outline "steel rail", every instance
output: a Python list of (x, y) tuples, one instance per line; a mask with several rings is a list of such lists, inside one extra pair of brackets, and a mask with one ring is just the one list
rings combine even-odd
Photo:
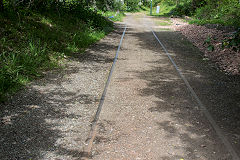
[(87, 147), (84, 150), (84, 156), (85, 160), (89, 157), (91, 156), (91, 152), (93, 144), (93, 142), (96, 136), (97, 128), (97, 123), (99, 119), (100, 115), (105, 99), (107, 92), (108, 87), (110, 83), (113, 72), (118, 58), (119, 52), (121, 48), (122, 42), (126, 32), (127, 26), (125, 26), (121, 38), (120, 43), (119, 43), (117, 51), (113, 62), (104, 88), (99, 104), (93, 121), (92, 120), (90, 135), (87, 141), (88, 143)]
[(180, 70), (178, 66), (177, 66), (175, 62), (170, 55), (166, 48), (155, 33), (151, 27), (151, 31), (158, 42), (161, 46), (165, 52), (165, 53), (171, 62), (174, 66), (179, 75), (184, 82), (186, 86), (198, 104), (200, 108), (200, 109), (203, 113), (207, 119), (210, 123), (213, 128), (218, 136), (221, 140), (223, 144), (224, 144), (228, 151), (231, 155), (233, 159), (234, 160), (240, 160), (240, 159), (238, 155), (232, 146), (232, 145), (226, 137), (225, 137), (220, 128), (212, 117), (211, 115), (205, 106), (201, 101), (200, 99), (195, 92), (191, 86), (188, 81)]

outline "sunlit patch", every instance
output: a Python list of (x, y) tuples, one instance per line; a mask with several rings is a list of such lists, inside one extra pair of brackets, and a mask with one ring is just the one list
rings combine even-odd
[(42, 107), (35, 105), (30, 105), (26, 107), (30, 108), (28, 109), (38, 109)]
[(155, 21), (156, 26), (157, 25), (164, 26), (170, 26), (171, 24), (171, 22), (166, 20), (161, 20), (159, 21)]
[(15, 115), (4, 116), (1, 120), (1, 122), (5, 125), (12, 125), (12, 119), (17, 116), (19, 115), (17, 114), (13, 114)]
[(68, 44), (67, 49), (68, 51), (69, 49), (69, 51), (74, 53), (79, 51), (79, 49), (76, 45), (75, 43), (71, 44)]
[(54, 26), (52, 20), (48, 19), (44, 17), (41, 19), (41, 23), (48, 25), (49, 27), (53, 27)]

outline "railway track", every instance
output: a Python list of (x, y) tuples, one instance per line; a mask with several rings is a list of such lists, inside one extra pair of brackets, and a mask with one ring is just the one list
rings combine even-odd
[[(222, 142), (228, 151), (230, 153), (233, 160), (238, 160), (240, 159), (237, 153), (229, 141), (225, 136), (220, 128), (217, 124), (212, 116), (207, 109), (198, 96), (195, 92), (193, 88), (188, 81), (171, 56), (168, 51), (164, 44), (160, 41), (157, 35), (152, 28), (148, 27), (146, 27), (150, 29), (155, 39), (159, 44), (164, 51), (165, 54), (169, 59), (172, 64), (176, 70), (180, 78), (181, 78), (188, 90), (191, 95), (195, 100), (198, 105), (199, 111), (203, 113), (206, 118), (211, 125), (214, 130), (219, 138)], [(100, 115), (105, 99), (107, 92), (108, 87), (110, 83), (113, 72), (119, 55), (121, 46), (124, 39), (125, 34), (127, 34), (127, 26), (125, 26), (116, 54), (107, 80), (105, 86), (104, 90), (101, 97), (97, 111), (95, 115), (95, 117), (92, 123), (92, 128), (87, 142), (88, 144), (85, 149), (84, 151), (87, 155), (83, 158), (88, 160), (90, 156), (91, 158), (91, 151), (94, 144), (94, 139), (96, 138), (97, 130), (97, 125)]]

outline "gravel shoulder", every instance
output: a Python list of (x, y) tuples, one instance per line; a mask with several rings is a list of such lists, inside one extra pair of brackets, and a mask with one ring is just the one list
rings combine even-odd
[(77, 54), (68, 61), (65, 69), (47, 72), (44, 78), (34, 82), (18, 93), (6, 104), (1, 104), (0, 109), (0, 160), (14, 160), (18, 159), (25, 160), (33, 159), (42, 160), (54, 160), (59, 159), (70, 160), (79, 159), (83, 154), (83, 148), (86, 146), (85, 141), (87, 140), (91, 125), (93, 119), (112, 63), (117, 49), (122, 30), (121, 24), (116, 26), (116, 30), (97, 43), (93, 45), (84, 54)]

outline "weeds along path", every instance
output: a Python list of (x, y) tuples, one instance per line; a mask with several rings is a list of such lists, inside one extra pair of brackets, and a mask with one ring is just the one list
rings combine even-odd
[(90, 131), (92, 121), (100, 100), (103, 89), (119, 43), (123, 29), (119, 23), (116, 30), (96, 44), (91, 46), (84, 54), (75, 55), (66, 65), (66, 69), (53, 71), (46, 74), (45, 78), (34, 82), (28, 86), (25, 90), (15, 95), (9, 103), (0, 105), (0, 160), (20, 159), (31, 159), (46, 160), (59, 159), (72, 160), (81, 158), (83, 155), (83, 150)]
[[(236, 116), (234, 106), (238, 101), (237, 97), (226, 97), (235, 103), (231, 105), (228, 99), (223, 99), (222, 87), (231, 95), (235, 95), (236, 88), (233, 92), (224, 86), (216, 85), (227, 80), (227, 77), (213, 69), (210, 65), (201, 60), (200, 52), (179, 34), (169, 29), (156, 26), (152, 19), (141, 14), (130, 14), (126, 17), (125, 22), (128, 27), (123, 42), (119, 56), (106, 97), (98, 123), (98, 127), (92, 150), (92, 159), (96, 160), (103, 159), (122, 159), (126, 160), (139, 159), (149, 159), (153, 160), (178, 159), (205, 160), (234, 159), (228, 151), (228, 149), (222, 142), (197, 103), (190, 93), (184, 82), (180, 77), (152, 33), (151, 26), (159, 38), (164, 44), (184, 75), (199, 97), (213, 116), (218, 125), (220, 126), (224, 134), (232, 144), (235, 150), (239, 152), (238, 139), (233, 135), (239, 135), (239, 122)], [(227, 85), (232, 89), (231, 82)], [(229, 121), (222, 120), (223, 117)], [(229, 116), (231, 113), (233, 117)]]

